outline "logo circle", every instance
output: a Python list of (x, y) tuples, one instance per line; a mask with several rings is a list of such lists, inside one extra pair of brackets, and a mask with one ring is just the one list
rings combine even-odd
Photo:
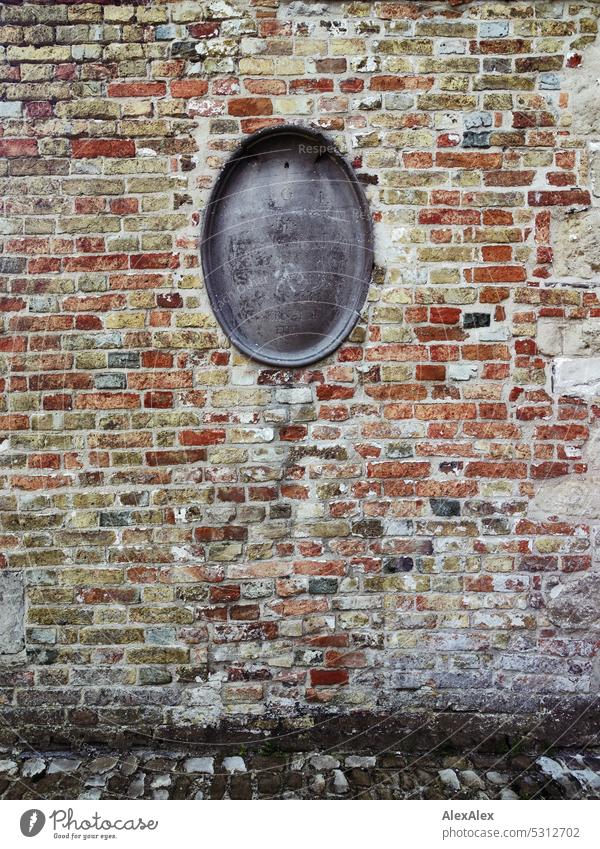
[(45, 825), (46, 818), (43, 812), (38, 809), (31, 809), (24, 812), (20, 819), (20, 828), (23, 835), (28, 837), (32, 837), (38, 835)]

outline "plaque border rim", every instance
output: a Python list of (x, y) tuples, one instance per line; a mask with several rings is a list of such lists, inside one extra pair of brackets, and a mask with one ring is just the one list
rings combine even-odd
[[(265, 364), (288, 368), (299, 368), (322, 360), (339, 348), (357, 324), (366, 300), (371, 283), (374, 265), (374, 238), (370, 207), (363, 188), (353, 168), (330, 137), (323, 131), (297, 124), (286, 123), (262, 129), (243, 139), (224, 164), (215, 181), (210, 193), (207, 205), (203, 212), (200, 243), (200, 252), (204, 283), (212, 310), (221, 328), (232, 344), (253, 360)], [(211, 227), (221, 199), (220, 195), (231, 173), (248, 154), (251, 147), (269, 137), (290, 133), (310, 139), (311, 143), (328, 148), (352, 185), (362, 212), (361, 221), (364, 238), (364, 258), (360, 296), (357, 301), (361, 308), (353, 310), (338, 333), (321, 347), (295, 359), (284, 356), (270, 356), (262, 353), (255, 347), (245, 342), (235, 330), (230, 327), (215, 299), (212, 288), (207, 281), (211, 274), (210, 252), (207, 246), (211, 237)]]

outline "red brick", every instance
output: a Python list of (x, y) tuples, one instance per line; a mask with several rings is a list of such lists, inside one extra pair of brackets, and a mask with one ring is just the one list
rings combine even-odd
[(281, 95), (286, 93), (286, 86), (285, 82), (281, 80), (263, 79), (244, 79), (244, 87), (252, 94), (263, 95)]
[(10, 413), (8, 414), (0, 414), (0, 430), (12, 431), (25, 430), (29, 428), (29, 419), (27, 415)]
[(214, 37), (218, 35), (220, 27), (220, 22), (213, 21), (204, 22), (195, 24), (188, 26), (188, 30), (191, 36), (198, 39)]
[(348, 93), (357, 93), (363, 90), (365, 84), (363, 79), (359, 78), (352, 78), (340, 81), (339, 87), (341, 92)]
[(416, 376), (417, 380), (430, 381), (442, 381), (446, 379), (446, 367), (442, 365), (416, 365)]
[(140, 398), (136, 393), (118, 392), (95, 392), (97, 393), (81, 394), (76, 397), (74, 405), (75, 409), (132, 409), (140, 407)]
[(139, 204), (137, 198), (117, 198), (110, 201), (110, 209), (112, 214), (121, 215), (135, 214), (138, 210)]
[(369, 87), (373, 91), (421, 90), (429, 90), (434, 84), (434, 77), (413, 75), (404, 76), (392, 75), (371, 76)]
[(0, 138), (0, 158), (33, 157), (38, 156), (38, 143), (36, 139), (26, 138), (17, 138), (7, 137), (5, 138)]
[(72, 410), (72, 396), (65, 394), (56, 394), (54, 395), (46, 395), (43, 399), (43, 409), (48, 410)]
[(430, 325), (428, 326), (420, 326), (415, 328), (415, 334), (419, 342), (426, 343), (434, 341), (454, 341), (459, 342), (468, 338), (466, 331), (460, 327), (455, 327)]
[(124, 295), (118, 294), (107, 294), (107, 295), (69, 296), (63, 300), (63, 310), (68, 312), (75, 311), (104, 312), (122, 309), (126, 306), (126, 299)]
[(434, 209), (424, 209), (420, 210), (418, 219), (420, 224), (451, 225), (476, 225), (480, 224), (481, 218), (481, 212), (477, 210), (449, 208), (450, 209), (436, 208)]
[(446, 168), (463, 168), (471, 170), (481, 169), (482, 170), (489, 170), (502, 168), (503, 155), (499, 153), (489, 153), (457, 151), (441, 151), (436, 153), (435, 160), (436, 166)]
[(430, 317), (429, 319), (432, 323), (450, 325), (457, 324), (460, 320), (462, 312), (460, 308), (446, 307), (430, 307)]
[(231, 607), (229, 611), (230, 618), (233, 620), (246, 621), (258, 620), (260, 617), (260, 607), (256, 604), (238, 604)]
[(489, 263), (500, 262), (510, 262), (513, 257), (513, 251), (511, 246), (503, 245), (482, 246), (482, 260)]
[(111, 139), (83, 138), (72, 140), (72, 154), (73, 158), (92, 158), (105, 157), (110, 158), (131, 157), (135, 157), (135, 144), (132, 140), (122, 139)]
[(28, 261), (27, 268), (29, 274), (35, 274), (52, 273), (60, 271), (62, 262), (60, 258), (45, 257), (41, 257), (37, 259), (32, 259)]
[(492, 39), (483, 39), (478, 42), (471, 42), (471, 52), (474, 53), (480, 52), (484, 54), (509, 55), (521, 53), (528, 53), (531, 49), (531, 41), (518, 38), (513, 39), (507, 38), (494, 38)]
[(320, 400), (345, 400), (350, 399), (355, 395), (355, 390), (353, 386), (330, 385), (326, 384), (321, 384), (317, 386), (317, 398)]
[(415, 406), (415, 415), (417, 419), (428, 420), (457, 420), (472, 419), (476, 418), (477, 412), (476, 405), (468, 403), (435, 403), (431, 404), (419, 404)]
[(367, 395), (378, 400), (421, 400), (427, 396), (427, 389), (417, 384), (382, 384), (380, 385), (369, 385), (365, 390)]
[(129, 257), (125, 254), (105, 254), (100, 256), (91, 255), (87, 255), (76, 257), (66, 257), (64, 261), (64, 267), (65, 271), (110, 271), (126, 269), (129, 263)]
[(55, 470), (60, 468), (61, 459), (59, 454), (33, 454), (28, 457), (27, 464), (28, 468), (37, 468), (42, 469), (46, 468)]
[(291, 425), (280, 428), (279, 435), (280, 440), (286, 442), (299, 441), (305, 439), (308, 433), (308, 428), (304, 425)]
[(307, 487), (299, 484), (281, 484), (281, 493), (282, 497), (289, 498), (293, 500), (306, 500), (309, 496), (309, 491)]
[(255, 118), (251, 119), (242, 119), (240, 123), (242, 132), (247, 134), (251, 134), (270, 127), (281, 125), (286, 123), (284, 118)]
[(156, 300), (157, 306), (166, 309), (177, 309), (183, 307), (184, 304), (182, 296), (177, 292), (166, 292), (162, 293), (157, 293)]
[(479, 417), (484, 420), (487, 419), (500, 420), (508, 418), (508, 411), (506, 405), (502, 403), (481, 403), (479, 406)]
[(141, 362), (143, 368), (155, 369), (164, 368), (171, 368), (173, 364), (173, 358), (172, 354), (160, 351), (146, 351), (142, 353)]
[(187, 446), (210, 445), (219, 444), (225, 442), (226, 434), (225, 430), (221, 429), (206, 429), (201, 431), (197, 431), (185, 430), (180, 433), (179, 438), (180, 443)]
[(403, 155), (403, 163), (406, 168), (424, 169), (433, 167), (433, 158), (432, 154), (424, 152), (405, 152)]
[(143, 404), (145, 408), (155, 408), (164, 409), (174, 407), (174, 397), (172, 392), (149, 391), (151, 392), (145, 392)]
[(208, 82), (204, 80), (194, 79), (189, 79), (185, 80), (175, 80), (171, 82), (171, 95), (176, 98), (186, 98), (201, 97), (207, 94), (208, 90)]
[(586, 207), (591, 205), (591, 197), (589, 191), (581, 189), (575, 189), (564, 191), (532, 191), (528, 193), (528, 202), (530, 206), (562, 206), (581, 205)]
[(137, 592), (135, 588), (84, 588), (77, 592), (84, 604), (131, 604), (137, 600)]
[[(527, 475), (527, 467), (525, 463), (519, 462), (490, 462), (479, 461), (469, 463), (465, 470), (465, 476), (470, 477), (493, 478), (501, 479), (505, 478), (514, 479), (524, 479)], [(494, 428), (494, 435), (497, 439), (499, 435)], [(485, 425), (488, 429), (490, 425)]]
[(299, 92), (310, 93), (317, 92), (324, 93), (333, 91), (333, 80), (329, 78), (314, 79), (308, 78), (310, 79), (292, 79), (289, 84), (290, 92)]
[(534, 479), (545, 479), (558, 477), (566, 475), (569, 473), (569, 464), (565, 462), (545, 462), (543, 463), (531, 465), (531, 477)]
[(241, 98), (234, 98), (228, 101), (228, 113), (233, 116), (242, 117), (265, 115), (271, 115), (273, 111), (273, 106), (270, 98), (260, 97), (245, 97)]
[(311, 684), (314, 686), (324, 686), (342, 685), (347, 684), (349, 680), (349, 675), (347, 671), (343, 669), (311, 669), (310, 672)]
[(129, 260), (129, 267), (132, 269), (176, 269), (179, 265), (179, 255), (172, 253), (166, 253), (156, 253), (134, 254), (130, 255)]
[(102, 320), (98, 316), (88, 315), (77, 315), (75, 319), (75, 328), (78, 330), (98, 330), (103, 328)]
[(286, 36), (292, 36), (292, 23), (289, 21), (278, 20), (275, 18), (267, 18), (261, 20), (259, 26), (259, 33), (261, 37)]
[(536, 427), (535, 439), (564, 441), (585, 440), (589, 437), (589, 429), (587, 426), (572, 424), (564, 425), (545, 425)]
[(91, 374), (82, 372), (76, 372), (58, 373), (54, 372), (43, 374), (32, 374), (29, 378), (29, 388), (33, 391), (76, 389), (82, 390), (92, 388), (93, 382)]
[(29, 491), (34, 491), (44, 489), (53, 489), (71, 486), (73, 482), (73, 477), (62, 475), (46, 475), (32, 476), (18, 475), (12, 477), (10, 482), (12, 487)]
[(163, 82), (141, 81), (129, 82), (111, 83), (108, 87), (108, 96), (117, 98), (124, 97), (163, 97), (166, 93), (166, 84)]
[(589, 555), (568, 555), (561, 558), (561, 570), (568, 573), (589, 570), (592, 566), (592, 557)]
[(240, 597), (240, 585), (222, 585), (220, 586), (214, 586), (210, 588), (209, 597), (210, 602), (214, 604), (225, 603), (232, 601), (237, 601)]
[(182, 450), (159, 450), (146, 452), (146, 461), (149, 466), (174, 465), (179, 465), (206, 460), (206, 449), (184, 449)]
[(18, 312), (26, 307), (26, 302), (20, 298), (4, 297), (0, 297), (0, 311), (5, 312)]
[(510, 360), (510, 351), (506, 345), (498, 344), (487, 344), (484, 343), (475, 345), (463, 345), (462, 350), (462, 355), (465, 360), (478, 360), (482, 361), (489, 360)]

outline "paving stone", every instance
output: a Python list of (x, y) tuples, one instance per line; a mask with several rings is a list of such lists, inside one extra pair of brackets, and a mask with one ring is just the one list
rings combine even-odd
[[(165, 799), (220, 798), (239, 799), (262, 798), (342, 798), (350, 795), (365, 799), (456, 798), (456, 794), (484, 801), (491, 798), (600, 798), (600, 757), (591, 752), (564, 751), (551, 758), (525, 754), (503, 759), (500, 770), (498, 755), (446, 755), (440, 756), (391, 753), (344, 755), (338, 758), (325, 752), (306, 752), (301, 755), (253, 756), (244, 760), (246, 773), (231, 769), (214, 773), (215, 755), (185, 758), (184, 753), (108, 752), (98, 756), (80, 753), (42, 754), (33, 758), (29, 754), (6, 748), (4, 760), (9, 772), (0, 773), (0, 797), (16, 799), (55, 798), (128, 798)], [(70, 772), (46, 772), (43, 765), (62, 760), (80, 765)], [(123, 768), (140, 762), (161, 767), (164, 771), (150, 771), (124, 775)], [(25, 777), (19, 782), (13, 781), (16, 774), (23, 776), (29, 763), (33, 782), (30, 788)], [(332, 767), (329, 758), (343, 761), (345, 768)], [(316, 772), (314, 763), (329, 767)]]
[(334, 792), (339, 794), (343, 794), (349, 792), (349, 785), (347, 780), (342, 770), (337, 769), (333, 771), (333, 784)]
[(443, 769), (438, 772), (439, 777), (443, 784), (450, 789), (455, 791), (459, 791), (461, 789), (461, 785), (456, 772), (452, 769)]
[[(21, 775), (26, 778), (33, 777), (40, 775), (46, 770), (46, 763), (42, 758), (32, 757), (34, 758), (29, 758), (24, 761), (21, 768)], [(0, 764), (0, 772), (6, 771), (1, 769), (1, 761)]]
[(193, 773), (199, 773), (214, 774), (214, 758), (208, 757), (187, 758), (184, 763), (184, 768), (186, 772)]
[(144, 790), (144, 786), (145, 774), (137, 774), (129, 784), (128, 788), (127, 793), (128, 798), (134, 799), (138, 799), (142, 797)]
[(462, 770), (460, 773), (460, 782), (470, 789), (483, 789), (485, 785), (482, 779), (472, 770)]
[(80, 759), (72, 758), (53, 758), (50, 762), (47, 770), (48, 774), (61, 773), (69, 773), (73, 772), (79, 768), (82, 762)]
[(243, 758), (236, 756), (224, 758), (222, 764), (224, 769), (229, 773), (246, 772), (246, 765)]
[(105, 773), (115, 768), (119, 761), (118, 757), (105, 756), (94, 759), (86, 767), (92, 772)]
[(17, 770), (17, 762), (9, 759), (0, 760), (0, 773), (4, 773), (8, 775), (14, 775)]
[(318, 755), (311, 758), (310, 762), (312, 767), (319, 772), (332, 770), (338, 768), (340, 765), (339, 760), (332, 756), (328, 755)]
[(496, 771), (490, 771), (486, 773), (486, 779), (491, 783), (498, 786), (506, 784), (508, 780), (508, 775), (500, 773)]

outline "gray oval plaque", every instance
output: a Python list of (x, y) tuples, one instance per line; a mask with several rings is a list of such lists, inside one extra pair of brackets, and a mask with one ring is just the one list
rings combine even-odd
[(226, 334), (237, 347), (253, 358), (273, 365), (302, 366), (322, 358), (338, 347), (355, 325), (366, 298), (373, 266), (372, 226), (367, 201), (353, 170), (324, 135), (302, 127), (280, 126), (249, 136), (226, 164), (215, 185), (204, 218), (201, 247), (202, 267), (212, 308)]

